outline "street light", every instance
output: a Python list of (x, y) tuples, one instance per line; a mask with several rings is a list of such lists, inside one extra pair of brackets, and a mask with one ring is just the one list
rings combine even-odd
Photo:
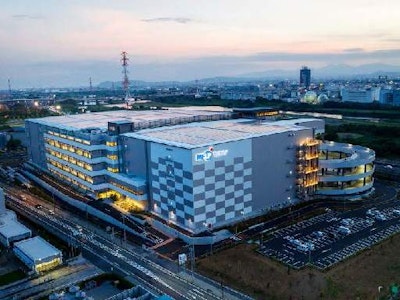
[[(237, 222), (235, 228), (235, 235), (239, 234), (238, 233), (238, 223), (240, 222)], [(244, 210), (241, 210), (240, 213), (241, 215), (240, 220), (241, 220), (244, 214)]]
[(121, 214), (121, 215), (123, 222), (123, 226), (124, 224), (123, 229), (124, 239), (125, 245), (127, 240), (126, 237), (125, 220), (125, 217), (127, 217), (123, 214)]

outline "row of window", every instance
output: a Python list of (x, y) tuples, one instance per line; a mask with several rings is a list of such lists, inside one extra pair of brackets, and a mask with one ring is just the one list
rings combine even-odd
[(70, 177), (66, 176), (61, 173), (54, 170), (50, 169), (51, 173), (52, 173), (57, 176), (75, 185), (85, 190), (91, 190), (91, 189)]
[(142, 195), (145, 194), (141, 191), (136, 191), (130, 188), (118, 183), (114, 181), (110, 181), (111, 184), (121, 189), (133, 194), (138, 195)]
[(54, 139), (45, 138), (45, 142), (50, 145), (66, 151), (68, 151), (84, 157), (91, 158), (92, 156), (90, 152), (77, 147), (53, 140)]
[(92, 177), (89, 176), (70, 167), (66, 165), (60, 163), (50, 158), (47, 158), (48, 163), (60, 169), (84, 180), (92, 184), (93, 184), (93, 180)]
[(71, 163), (76, 165), (89, 171), (92, 171), (93, 169), (91, 165), (77, 159), (68, 155), (49, 149), (47, 149), (47, 152), (52, 155), (56, 157), (64, 160)]
[(47, 131), (48, 134), (55, 136), (73, 141), (87, 145), (91, 145), (91, 142), (87, 140), (82, 139), (68, 135), (63, 134), (51, 131)]

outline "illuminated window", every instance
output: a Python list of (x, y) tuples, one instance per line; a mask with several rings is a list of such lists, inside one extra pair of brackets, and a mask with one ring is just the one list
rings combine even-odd
[(119, 169), (118, 171), (118, 168), (116, 168), (108, 167), (107, 170), (114, 173), (118, 173)]
[(107, 141), (106, 144), (108, 146), (113, 147), (117, 146), (117, 142), (113, 141)]

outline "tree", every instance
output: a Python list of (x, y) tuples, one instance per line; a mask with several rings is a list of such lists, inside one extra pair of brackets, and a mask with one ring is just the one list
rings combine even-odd
[(15, 150), (21, 146), (21, 141), (19, 139), (15, 139), (11, 136), (10, 140), (8, 141), (6, 145), (7, 149), (11, 150)]

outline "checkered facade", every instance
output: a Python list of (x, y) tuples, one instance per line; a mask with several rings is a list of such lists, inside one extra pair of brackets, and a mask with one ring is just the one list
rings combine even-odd
[(252, 164), (248, 157), (230, 157), (226, 159), (212, 161), (206, 164), (195, 165), (193, 169), (193, 201), (195, 217), (194, 218), (196, 228), (203, 226), (210, 226), (214, 224), (220, 224), (231, 219), (240, 217), (252, 211)]
[(157, 161), (151, 161), (151, 190), (153, 205), (153, 211), (165, 219), (175, 222), (184, 227), (192, 228), (194, 219), (193, 200), (193, 177), (191, 172), (183, 169), (183, 163), (174, 161), (170, 158), (166, 157), (158, 157)]
[(213, 158), (207, 161), (196, 161), (196, 155), (204, 149), (172, 149), (168, 146), (168, 151), (160, 145), (152, 145), (150, 166), (151, 178), (151, 184), (150, 191), (153, 211), (164, 219), (175, 223), (194, 232), (202, 231), (209, 227), (217, 226), (233, 220), (238, 219), (253, 211), (252, 204), (252, 172), (251, 147), (249, 142), (236, 142), (235, 144), (219, 146), (220, 149), (229, 149), (225, 157)]

